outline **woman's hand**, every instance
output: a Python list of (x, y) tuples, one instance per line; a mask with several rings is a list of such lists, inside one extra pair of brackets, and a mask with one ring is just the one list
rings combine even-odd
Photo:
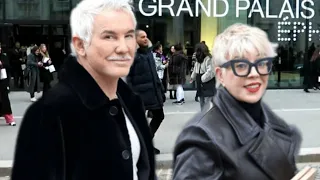
[(42, 62), (38, 62), (38, 66), (41, 67), (43, 66), (43, 63)]

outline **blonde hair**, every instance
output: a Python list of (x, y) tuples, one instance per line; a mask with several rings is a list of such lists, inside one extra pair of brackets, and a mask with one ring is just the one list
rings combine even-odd
[(49, 55), (48, 48), (47, 50), (44, 54), (44, 51), (43, 53), (41, 49), (47, 45), (44, 44), (40, 44), (39, 48), (40, 52), (41, 53), (43, 57), (45, 57), (49, 58), (50, 57)]
[[(212, 51), (213, 59), (214, 66), (217, 67), (230, 60), (236, 57), (242, 57), (254, 47), (257, 51), (260, 57), (273, 57), (277, 56), (276, 49), (278, 45), (270, 42), (266, 32), (256, 27), (253, 27), (245, 24), (237, 23), (230, 26), (215, 38), (215, 39)], [(216, 87), (220, 87), (220, 83), (218, 79), (216, 79)]]

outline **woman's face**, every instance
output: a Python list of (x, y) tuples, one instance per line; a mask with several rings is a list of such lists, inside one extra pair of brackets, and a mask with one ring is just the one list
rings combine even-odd
[(161, 45), (157, 51), (158, 53), (162, 54), (163, 50), (163, 49)]
[[(227, 68), (223, 68), (218, 67), (216, 70), (217, 77), (218, 77), (221, 83), (229, 92), (233, 97), (240, 101), (246, 102), (249, 103), (255, 103), (259, 101), (262, 97), (267, 87), (268, 83), (268, 75), (261, 76), (253, 66), (251, 69), (251, 71), (248, 76), (244, 77), (240, 77), (235, 75), (231, 67)], [(249, 62), (253, 63), (257, 60), (262, 58), (264, 57), (258, 57), (258, 52), (255, 50), (250, 51), (252, 52), (246, 52), (243, 58), (241, 56), (241, 59), (245, 59), (249, 60)]]
[(46, 52), (47, 50), (46, 46), (42, 46), (41, 49), (42, 52)]
[(172, 53), (176, 52), (175, 51), (174, 46), (172, 46), (170, 50), (171, 50)]
[(38, 48), (35, 52), (36, 56), (37, 55), (41, 52), (40, 51)]

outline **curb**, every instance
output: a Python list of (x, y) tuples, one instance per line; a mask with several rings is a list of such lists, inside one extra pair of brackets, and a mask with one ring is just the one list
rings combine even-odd
[[(297, 163), (319, 163), (320, 161), (320, 147), (318, 148), (305, 148), (301, 149), (300, 155), (298, 156), (296, 164)], [(172, 168), (172, 165), (173, 157), (171, 153), (165, 153), (167, 154), (162, 154), (156, 155), (156, 165), (157, 169), (168, 169)], [(0, 161), (0, 177), (7, 176), (9, 176), (11, 172), (12, 163), (13, 162), (9, 160), (7, 161)]]

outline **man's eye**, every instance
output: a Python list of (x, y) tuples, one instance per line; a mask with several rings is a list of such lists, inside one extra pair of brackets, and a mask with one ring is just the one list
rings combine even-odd
[(105, 36), (105, 39), (114, 39), (114, 37), (112, 36)]
[(127, 35), (126, 38), (134, 38), (134, 35)]

